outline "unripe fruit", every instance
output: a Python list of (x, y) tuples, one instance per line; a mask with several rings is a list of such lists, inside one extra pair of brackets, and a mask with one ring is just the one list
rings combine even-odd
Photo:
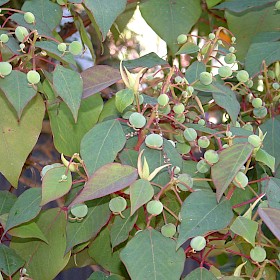
[(248, 184), (248, 177), (242, 172), (240, 170), (234, 178), (233, 181), (234, 185), (235, 185), (240, 188), (244, 189)]
[(232, 37), (231, 40), (232, 43), (235, 43), (236, 39), (236, 37)]
[(176, 84), (177, 82), (178, 84), (183, 82), (185, 80), (180, 76), (176, 76), (174, 80)]
[(263, 106), (262, 106), (258, 108), (254, 108), (253, 113), (255, 117), (260, 119), (264, 118), (267, 114), (267, 108)]
[(253, 132), (253, 126), (250, 124), (248, 123), (244, 125), (243, 128), (243, 129)]
[(235, 62), (236, 61), (236, 57), (235, 54), (231, 53), (230, 53), (226, 55), (224, 59), (224, 60), (227, 64), (231, 64)]
[(202, 148), (207, 148), (210, 144), (210, 140), (205, 136), (201, 136), (198, 140), (198, 146)]
[(204, 155), (205, 160), (211, 164), (214, 164), (218, 162), (219, 160), (219, 156), (217, 152), (213, 150), (207, 150)]
[(210, 85), (212, 83), (213, 77), (212, 79), (212, 74), (208, 72), (201, 72), (199, 76), (199, 78), (200, 82), (204, 85)]
[(69, 52), (74, 55), (79, 55), (83, 52), (83, 48), (82, 44), (78, 41), (74, 41), (70, 43), (69, 48)]
[(169, 223), (165, 225), (161, 228), (161, 231), (162, 235), (166, 236), (164, 237), (168, 237), (170, 238), (174, 236), (176, 232), (176, 226), (174, 224), (170, 223)]
[(231, 53), (234, 53), (235, 51), (235, 49), (232, 45), (229, 49), (230, 54)]
[(163, 107), (167, 105), (169, 101), (169, 98), (167, 94), (161, 94), (157, 99), (159, 105)]
[(161, 112), (161, 113), (166, 115), (170, 113), (171, 109), (171, 107), (169, 104), (164, 107), (162, 108), (159, 108), (159, 112)]
[(226, 136), (228, 137), (232, 137), (232, 132), (230, 131), (226, 131)]
[(192, 188), (193, 186), (193, 179), (189, 174), (183, 173), (184, 174), (180, 174), (177, 179), (180, 181), (177, 185), (180, 189), (180, 190), (185, 191), (189, 191), (189, 189), (184, 185), (180, 183), (182, 183), (186, 184), (189, 188)]
[(175, 120), (181, 123), (184, 123), (186, 118), (184, 114), (180, 115), (177, 115), (173, 118), (177, 119)]
[(175, 175), (180, 173), (181, 170), (180, 167), (176, 166), (173, 168), (173, 172)]
[(30, 12), (26, 12), (24, 15), (24, 19), (27, 23), (31, 24), (35, 22), (35, 18), (34, 14)]
[(252, 101), (252, 106), (255, 108), (260, 108), (262, 105), (262, 99), (260, 98), (254, 98)]
[(276, 10), (280, 10), (280, 1), (277, 1), (275, 4), (275, 8)]
[(27, 79), (30, 84), (38, 84), (40, 81), (40, 75), (37, 71), (33, 70), (30, 70), (27, 74)]
[(183, 34), (180, 34), (177, 38), (178, 45), (179, 44), (183, 44), (187, 42), (187, 35)]
[(232, 74), (232, 69), (228, 66), (221, 66), (218, 70), (218, 74), (223, 78), (230, 77)]
[(0, 41), (3, 43), (7, 43), (9, 40), (9, 36), (6, 34), (1, 34), (0, 37)]
[(179, 103), (173, 106), (173, 110), (176, 114), (180, 114), (184, 112), (185, 108), (185, 106), (181, 103)]
[(246, 84), (248, 88), (252, 88), (254, 84), (252, 80), (250, 78), (246, 83)]
[(199, 125), (204, 126), (206, 122), (205, 121), (204, 119), (200, 119), (198, 122)]
[(273, 89), (278, 90), (280, 87), (279, 83), (275, 82), (272, 84)]
[(247, 71), (243, 70), (240, 71), (239, 70), (236, 77), (239, 82), (243, 82), (244, 83), (248, 81), (249, 79), (249, 75)]
[(145, 126), (146, 122), (146, 118), (141, 114), (137, 112), (135, 112), (131, 114), (129, 118), (129, 123), (134, 127), (138, 129), (143, 128)]
[(163, 209), (163, 205), (160, 201), (156, 200), (152, 200), (147, 203), (147, 208), (146, 206), (147, 211), (149, 214), (157, 216), (158, 215), (162, 213)]
[(197, 236), (193, 238), (190, 243), (191, 248), (196, 251), (200, 251), (204, 249), (206, 245), (206, 239), (202, 236)]
[(70, 211), (73, 216), (79, 218), (83, 218), (87, 215), (88, 211), (88, 208), (86, 204), (82, 203), (81, 204), (77, 204), (71, 207)]
[(197, 137), (197, 132), (192, 128), (186, 128), (183, 133), (186, 140), (190, 142), (195, 140)]
[(262, 141), (260, 137), (256, 135), (252, 134), (254, 135), (250, 135), (248, 138), (248, 141), (253, 147), (258, 148), (262, 145)]
[(210, 40), (214, 40), (215, 38), (215, 34), (214, 33), (210, 33), (208, 36), (208, 37)]
[(109, 207), (112, 212), (115, 213), (120, 213), (126, 209), (127, 203), (125, 199), (123, 197), (119, 196), (118, 197), (112, 198), (109, 203)]
[(198, 162), (197, 163), (196, 167), (198, 171), (198, 172), (203, 173), (203, 174), (208, 172), (210, 169), (210, 165), (203, 159)]
[(18, 26), (15, 30), (15, 35), (18, 40), (18, 41), (23, 42), (24, 39), (27, 35), (28, 37), (29, 32), (28, 31), (25, 27), (21, 26)]
[(147, 147), (152, 148), (158, 148), (162, 147), (163, 143), (163, 137), (158, 134), (149, 134), (145, 139), (145, 143)]
[(223, 41), (222, 40), (218, 40), (217, 42), (219, 45), (223, 45)]
[(263, 262), (266, 258), (266, 253), (265, 249), (261, 248), (263, 247), (257, 246), (255, 248), (251, 249), (250, 254), (251, 259), (254, 261), (260, 263), (258, 262)]
[(58, 43), (57, 49), (61, 52), (65, 52), (67, 48), (67, 45), (64, 43), (60, 43), (59, 45)]
[(1, 76), (5, 76), (9, 75), (12, 71), (12, 65), (8, 62), (0, 62), (0, 74)]

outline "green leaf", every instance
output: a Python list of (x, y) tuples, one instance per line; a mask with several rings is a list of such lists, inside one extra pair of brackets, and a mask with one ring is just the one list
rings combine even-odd
[(124, 89), (117, 92), (116, 95), (115, 101), (116, 107), (118, 110), (118, 111), (122, 113), (125, 109), (126, 108), (133, 103), (134, 98), (134, 94), (132, 90), (130, 89)]
[(81, 141), (84, 136), (97, 122), (100, 114), (103, 107), (103, 100), (99, 94), (95, 94), (95, 95), (81, 101), (81, 104), (78, 115), (77, 122), (75, 123), (71, 112), (67, 106), (64, 102), (58, 103), (52, 105), (48, 103), (48, 112), (50, 120), (51, 127), (54, 139), (54, 144), (58, 152), (62, 153), (66, 155), (71, 156), (75, 153), (80, 153), (80, 145)]
[(269, 207), (274, 208), (280, 209), (280, 202), (279, 198), (280, 188), (280, 179), (278, 178), (270, 178), (268, 182), (266, 181), (263, 182), (262, 187), (263, 192), (265, 192), (268, 201)]
[(115, 105), (115, 96), (114, 96), (108, 100), (104, 105), (101, 113), (99, 117), (99, 122), (101, 122), (107, 119), (112, 119), (116, 118), (120, 116), (120, 114)]
[(126, 138), (122, 128), (118, 120), (109, 120), (98, 124), (86, 133), (81, 142), (81, 155), (86, 165), (88, 172), (90, 175), (95, 171), (102, 166), (106, 164), (114, 161), (119, 151), (125, 146)]
[(70, 257), (70, 253), (65, 255), (66, 241), (66, 235), (65, 231), (66, 225), (66, 215), (60, 208), (54, 208), (42, 212), (36, 219), (36, 223), (48, 240), (48, 244), (41, 241), (30, 239), (12, 238), (11, 245), (10, 245), (16, 252), (16, 253), (26, 261), (25, 269), (26, 268), (30, 278), (44, 280), (54, 279), (59, 272), (65, 267), (68, 262)]
[(252, 76), (258, 73), (260, 73), (263, 68), (263, 61), (265, 61), (265, 65), (268, 66), (275, 62), (280, 60), (280, 42), (263, 42), (261, 43), (257, 43), (251, 44), (245, 59), (245, 68), (248, 73)]
[(74, 200), (71, 204), (71, 206), (75, 204), (105, 196), (125, 188), (132, 184), (136, 180), (138, 175), (137, 170), (133, 167), (126, 165), (122, 165), (118, 163), (111, 163), (101, 167), (95, 172), (89, 179), (82, 190), (79, 194)]
[(6, 223), (5, 232), (16, 226), (20, 225), (31, 220), (37, 216), (41, 209), (40, 205), (41, 197), (41, 188), (32, 188), (25, 191), (20, 195), (11, 209), (9, 213), (8, 219)]
[(102, 272), (101, 271), (97, 271), (93, 273), (92, 273), (89, 278), (86, 279), (89, 280), (123, 280), (124, 278), (118, 275), (112, 275), (108, 276)]
[(238, 216), (230, 227), (231, 231), (245, 239), (248, 242), (254, 247), (255, 245), (255, 239), (258, 228), (258, 223), (256, 222), (241, 216)]
[(57, 65), (53, 73), (53, 82), (54, 88), (56, 92), (63, 100), (67, 105), (71, 111), (73, 115), (75, 122), (77, 122), (78, 115), (78, 111), (80, 106), (83, 89), (83, 82), (81, 77), (79, 73), (73, 70), (64, 67), (59, 65)]
[(144, 179), (139, 179), (132, 184), (129, 189), (130, 191), (131, 211), (131, 215), (133, 215), (137, 209), (138, 209), (152, 199), (152, 198), (154, 194), (154, 190), (151, 184), (148, 180)]
[(147, 279), (151, 280), (156, 279), (168, 280), (173, 279), (179, 279), (183, 271), (185, 260), (184, 250), (181, 248), (176, 251), (176, 244), (174, 240), (165, 237), (157, 231), (149, 228), (139, 233), (132, 238), (121, 252), (120, 256), (127, 269), (131, 279), (138, 280)]
[(40, 205), (42, 206), (63, 196), (69, 192), (71, 188), (72, 184), (72, 178), (70, 170), (67, 175), (67, 179), (66, 180), (62, 180), (62, 176), (66, 174), (66, 169), (68, 169), (64, 166), (60, 166), (62, 167), (58, 167), (52, 168), (46, 172), (42, 179), (42, 199)]
[(202, 191), (198, 190), (190, 194), (184, 202), (182, 206), (181, 213), (181, 220), (182, 218), (177, 245), (177, 249), (189, 239), (189, 238), (200, 235), (204, 235), (210, 231), (215, 231), (220, 230), (226, 227), (231, 221), (233, 217), (233, 213), (231, 209), (230, 201), (226, 200), (227, 199), (223, 200), (218, 204), (214, 193), (207, 191)]
[(102, 198), (93, 200), (86, 203), (88, 207), (88, 212), (85, 218), (80, 222), (68, 222), (66, 230), (67, 240), (66, 253), (73, 247), (78, 244), (85, 242), (96, 236), (104, 225), (108, 222), (109, 218), (110, 218), (111, 212), (109, 208), (109, 200), (107, 196)]
[(255, 156), (256, 161), (257, 161), (261, 162), (268, 166), (271, 170), (273, 173), (275, 170), (275, 158), (269, 154), (264, 150), (263, 149), (259, 149), (256, 154), (256, 158)]
[(34, 221), (30, 221), (32, 222), (25, 223), (9, 230), (8, 233), (9, 234), (12, 236), (22, 238), (36, 238), (48, 243), (47, 239), (38, 226)]
[(254, 8), (263, 6), (269, 4), (267, 3), (275, 2), (272, 0), (241, 0), (243, 1), (237, 0), (232, 0), (223, 3), (215, 7), (215, 9), (227, 9), (234, 12), (238, 13)]
[(224, 0), (206, 0), (207, 5), (208, 9), (212, 8), (216, 5), (223, 1)]
[(119, 215), (115, 217), (113, 224), (110, 231), (110, 237), (113, 250), (115, 247), (123, 242), (128, 239), (130, 231), (133, 229), (135, 223), (136, 223), (138, 216), (137, 214), (130, 216), (130, 211), (131, 210), (127, 209), (122, 213), (125, 218), (123, 218)]
[(191, 30), (192, 26), (196, 23), (199, 18), (201, 14), (201, 6), (200, 1), (194, 0), (179, 0), (175, 1), (167, 0), (149, 0), (151, 1), (140, 2), (140, 10), (143, 17), (153, 30), (165, 41), (174, 55), (178, 49), (177, 39), (178, 35), (182, 34), (187, 34)]
[(203, 62), (195, 61), (188, 67), (185, 73), (185, 76), (188, 82), (188, 83), (192, 83), (197, 80), (199, 80), (199, 77), (200, 73), (206, 71), (206, 67), (204, 63)]
[(252, 40), (252, 44), (255, 43), (271, 42), (276, 41), (280, 39), (280, 32), (274, 31), (270, 31), (272, 32), (263, 32), (256, 34)]
[(0, 88), (4, 93), (7, 98), (16, 111), (19, 119), (21, 117), (23, 110), (31, 99), (36, 95), (36, 91), (32, 86), (28, 84), (27, 78), (25, 73), (18, 71), (12, 71), (10, 75), (6, 76), (4, 79), (0, 79)]
[(183, 279), (185, 280), (217, 280), (217, 278), (211, 272), (204, 268), (198, 268), (194, 270)]
[[(13, 37), (9, 36), (9, 41), (2, 46), (3, 50), (2, 52), (5, 53), (10, 51), (14, 54), (20, 55), (21, 54), (19, 50), (19, 41)], [(5, 34), (7, 34), (7, 36), (9, 32), (5, 30), (0, 30), (0, 35)]]
[(12, 249), (8, 247), (3, 244), (0, 244), (0, 270), (4, 272), (6, 275), (10, 276), (15, 273), (18, 269), (24, 265), (24, 260), (16, 254), (16, 252)]
[(124, 164), (132, 166), (137, 167), (138, 153), (137, 151), (129, 149), (124, 148), (120, 153), (119, 156), (119, 158), (122, 164)]
[(184, 44), (179, 50), (176, 54), (176, 55), (181, 54), (190, 54), (197, 53), (199, 51), (199, 47), (194, 43), (192, 42), (188, 42)]
[(8, 213), (14, 204), (17, 198), (15, 195), (7, 191), (0, 191), (0, 217), (3, 214)]
[(102, 34), (103, 40), (104, 41), (107, 34), (112, 25), (118, 16), (125, 10), (126, 4), (126, 0), (114, 0), (114, 2), (107, 0), (98, 1), (84, 0), (84, 4), (86, 7), (92, 14)]
[[(243, 166), (246, 162), (250, 156), (253, 150), (253, 146), (248, 143), (243, 143), (234, 145), (228, 148), (223, 150), (219, 155), (219, 159), (218, 163), (214, 164), (211, 169), (211, 176), (214, 184), (216, 188), (216, 192), (217, 200), (219, 201), (230, 184), (238, 172)], [(226, 172), (222, 171), (226, 170)]]

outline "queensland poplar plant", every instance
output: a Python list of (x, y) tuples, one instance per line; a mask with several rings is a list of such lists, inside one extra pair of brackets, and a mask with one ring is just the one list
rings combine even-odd
[[(0, 171), (12, 187), (0, 191), (0, 271), (3, 279), (52, 279), (63, 270), (92, 265), (100, 268), (87, 279), (186, 279), (275, 279), (279, 277), (280, 203), (280, 150), (279, 146), (280, 134), (279, 102), (280, 90), (279, 17), (280, 1), (266, 1), (248, 6), (246, 1), (176, 1), (171, 8), (168, 0), (160, 3), (173, 20), (170, 24), (174, 33), (165, 32), (167, 21), (158, 10), (159, 1), (152, 0), (126, 5), (126, 1), (104, 1), (100, 6), (94, 1), (47, 1), (28, 0), (20, 7), (12, 1), (0, 1), (1, 7), (0, 118), (1, 134), (0, 149), (2, 157)], [(137, 5), (148, 24), (166, 41), (168, 48), (168, 62), (152, 53), (135, 60), (120, 62), (117, 69), (110, 66), (96, 65), (79, 73), (75, 56), (81, 56), (87, 48), (94, 55), (93, 35), (87, 32), (84, 16), (94, 26), (97, 38), (104, 41), (111, 26), (121, 24), (121, 16), (128, 16)], [(41, 186), (27, 188), (16, 198), (15, 193), (22, 170), (27, 164), (42, 129), (42, 121), (50, 123), (55, 148), (61, 154), (60, 161), (41, 167)], [(79, 31), (81, 40), (70, 40), (59, 32), (63, 9), (70, 12), (74, 21), (72, 28)], [(100, 92), (121, 79), (124, 86), (109, 99), (104, 101)], [(204, 26), (200, 20), (207, 12), (211, 25)], [(258, 23), (259, 17), (265, 18), (257, 31), (251, 19)], [(193, 261), (193, 270), (188, 274), (183, 268)], [(192, 17), (179, 13), (187, 7)], [(240, 23), (247, 25), (246, 39)]]

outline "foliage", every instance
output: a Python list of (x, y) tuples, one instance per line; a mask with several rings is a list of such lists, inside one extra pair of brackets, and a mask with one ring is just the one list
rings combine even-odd
[[(279, 277), (280, 205), (280, 132), (280, 62), (279, 1), (223, 0), (154, 0), (138, 1), (37, 0), (17, 1), (1, 0), (0, 52), (0, 148), (1, 156), (0, 171), (10, 185), (9, 192), (0, 186), (0, 270), (4, 279), (52, 279), (64, 269), (93, 264), (99, 265), (103, 271), (93, 273), (88, 279), (205, 279), (275, 279)], [(162, 59), (153, 52), (137, 59), (120, 62), (113, 59), (101, 65), (102, 52), (108, 52), (108, 41), (123, 45), (119, 32), (124, 31), (137, 6), (146, 22), (167, 43), (167, 60)], [(48, 123), (56, 151), (61, 154), (61, 159), (40, 167), (41, 186), (30, 185), (19, 195), (15, 195), (26, 170), (42, 164), (32, 160), (40, 133), (44, 131)], [(77, 59), (87, 47), (96, 65), (82, 72)], [(199, 267), (186, 276), (184, 266), (187, 259), (196, 261)], [(63, 25), (62, 18), (67, 9), (74, 22)], [(81, 40), (72, 40), (70, 36), (78, 30)]]

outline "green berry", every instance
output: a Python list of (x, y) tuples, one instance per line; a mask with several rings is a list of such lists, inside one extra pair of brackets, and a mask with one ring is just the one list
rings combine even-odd
[(223, 41), (222, 40), (218, 40), (217, 42), (219, 45), (223, 45)]
[(181, 169), (179, 166), (175, 166), (173, 169), (173, 173), (176, 175), (180, 173)]
[(157, 99), (158, 104), (163, 107), (167, 105), (169, 101), (169, 98), (167, 94), (161, 94)]
[(180, 115), (177, 115), (173, 118), (177, 119), (175, 120), (181, 123), (184, 123), (186, 118), (184, 114)]
[(173, 111), (177, 114), (182, 114), (184, 112), (185, 108), (185, 106), (181, 103), (179, 103), (173, 106)]
[(12, 71), (12, 65), (8, 62), (0, 62), (0, 74), (1, 76), (5, 76), (9, 75)]
[(161, 232), (163, 236), (170, 238), (174, 236), (176, 232), (176, 226), (174, 224), (170, 223), (169, 223), (165, 225), (161, 228)]
[(210, 33), (208, 36), (208, 37), (210, 40), (214, 40), (215, 38), (216, 37), (214, 33)]
[(243, 128), (243, 129), (253, 132), (253, 126), (250, 124), (248, 123), (244, 125)]
[(253, 147), (258, 148), (262, 145), (262, 141), (260, 137), (256, 135), (252, 134), (254, 135), (250, 135), (248, 138), (248, 141)]
[(183, 133), (184, 136), (186, 140), (190, 142), (195, 140), (197, 137), (197, 132), (192, 128), (186, 128)]
[(67, 47), (66, 43), (60, 43), (59, 45), (58, 43), (57, 49), (61, 52), (65, 52), (67, 48)]
[(191, 97), (194, 91), (194, 88), (191, 86), (187, 86), (186, 91), (187, 91), (187, 95), (189, 95), (186, 97)]
[(248, 177), (243, 172), (239, 171), (236, 175), (233, 180), (234, 185), (235, 185), (240, 188), (244, 189), (248, 184)]
[(204, 119), (200, 119), (198, 122), (199, 125), (204, 126), (206, 122), (205, 121)]
[(257, 246), (255, 248), (251, 249), (250, 254), (251, 259), (255, 262), (259, 262), (257, 263), (263, 262), (266, 258), (266, 253), (265, 249), (261, 248), (263, 247)]
[(260, 108), (262, 105), (262, 99), (260, 98), (254, 98), (252, 101), (252, 106), (255, 108)]
[(7, 43), (9, 40), (9, 36), (6, 34), (1, 34), (0, 37), (0, 41), (3, 43)]
[(267, 114), (267, 108), (263, 106), (262, 106), (258, 108), (254, 108), (253, 113), (255, 117), (260, 119), (264, 118)]
[(232, 137), (232, 132), (230, 131), (226, 131), (226, 136), (228, 137)]
[(204, 155), (205, 160), (211, 164), (214, 164), (218, 162), (219, 160), (219, 156), (217, 152), (213, 150), (207, 150)]
[(273, 89), (278, 90), (280, 87), (279, 83), (275, 82), (272, 84)]
[(135, 112), (131, 114), (129, 118), (129, 123), (134, 127), (138, 129), (142, 128), (144, 127), (146, 123), (146, 119), (142, 114)]
[(275, 8), (276, 10), (280, 10), (280, 1), (277, 1), (275, 4)]
[(191, 248), (196, 251), (200, 251), (204, 249), (206, 245), (206, 239), (202, 236), (197, 236), (193, 238), (190, 243)]
[(198, 140), (198, 146), (202, 148), (207, 148), (210, 144), (210, 140), (205, 136), (201, 136)]
[(265, 79), (264, 78), (264, 76), (260, 74), (259, 76), (258, 74), (258, 79), (261, 80)]
[(210, 85), (212, 83), (213, 77), (212, 79), (212, 74), (208, 72), (201, 72), (199, 76), (199, 78), (200, 82), (204, 85)]
[(180, 76), (176, 76), (174, 80), (176, 84), (177, 83), (178, 84), (183, 82), (185, 80)]
[(33, 70), (30, 70), (27, 74), (27, 79), (30, 84), (38, 84), (40, 81), (40, 75), (37, 71)]
[(159, 112), (163, 114), (168, 115), (169, 114), (171, 110), (171, 106), (169, 104), (164, 107), (162, 108), (159, 108)]
[(228, 66), (222, 66), (218, 69), (218, 73), (222, 78), (226, 78), (231, 76), (232, 74), (232, 69)]
[(235, 51), (235, 49), (232, 45), (229, 49), (230, 54), (231, 53), (234, 53)]
[(236, 41), (236, 37), (232, 37), (231, 40), (232, 43), (235, 43)]
[(28, 37), (29, 32), (28, 31), (25, 27), (21, 26), (17, 26), (17, 28), (15, 30), (15, 35), (18, 40), (18, 41), (23, 42), (24, 39), (27, 35)]
[(184, 142), (185, 143), (180, 143), (180, 142), (176, 144), (176, 150), (181, 154), (188, 154), (191, 150), (191, 146)]
[[(177, 185), (180, 189), (180, 190), (184, 191), (188, 191), (189, 189), (184, 185), (186, 185), (190, 188), (194, 187), (193, 186), (193, 179), (189, 174), (183, 173), (184, 174), (180, 174), (177, 179), (179, 180), (179, 183)], [(183, 183), (185, 184), (182, 184)]]
[(157, 134), (149, 134), (145, 139), (145, 143), (147, 147), (152, 148), (161, 148), (163, 144), (163, 137), (161, 135)]
[(160, 201), (156, 200), (152, 200), (147, 203), (147, 208), (146, 206), (147, 211), (149, 214), (157, 216), (158, 215), (162, 213), (163, 209), (163, 205)]
[(83, 52), (83, 48), (82, 44), (78, 41), (74, 41), (70, 43), (69, 48), (70, 53), (74, 55), (79, 55)]
[(203, 173), (203, 174), (208, 172), (210, 169), (210, 165), (203, 159), (198, 162), (197, 163), (196, 167), (198, 171), (198, 172)]
[(180, 34), (177, 38), (178, 45), (179, 44), (183, 44), (187, 42), (187, 35), (183, 34)]
[(234, 63), (236, 60), (236, 58), (235, 54), (231, 53), (230, 53), (226, 55), (224, 59), (225, 63), (230, 64)]
[(109, 203), (109, 207), (112, 212), (115, 213), (120, 213), (126, 209), (127, 203), (125, 199), (123, 197), (119, 196), (118, 197), (112, 198)]
[(86, 204), (82, 203), (81, 204), (77, 204), (71, 207), (70, 211), (73, 216), (79, 218), (83, 218), (87, 215), (88, 211), (88, 208)]
[(24, 19), (27, 23), (31, 24), (35, 22), (35, 18), (34, 14), (30, 12), (26, 12), (25, 14), (24, 12)]
[(243, 82), (244, 83), (248, 81), (249, 79), (249, 75), (247, 71), (243, 70), (240, 71), (239, 70), (236, 77), (239, 82)]
[(250, 78), (246, 83), (246, 84), (248, 88), (252, 88), (254, 83), (253, 82)]

